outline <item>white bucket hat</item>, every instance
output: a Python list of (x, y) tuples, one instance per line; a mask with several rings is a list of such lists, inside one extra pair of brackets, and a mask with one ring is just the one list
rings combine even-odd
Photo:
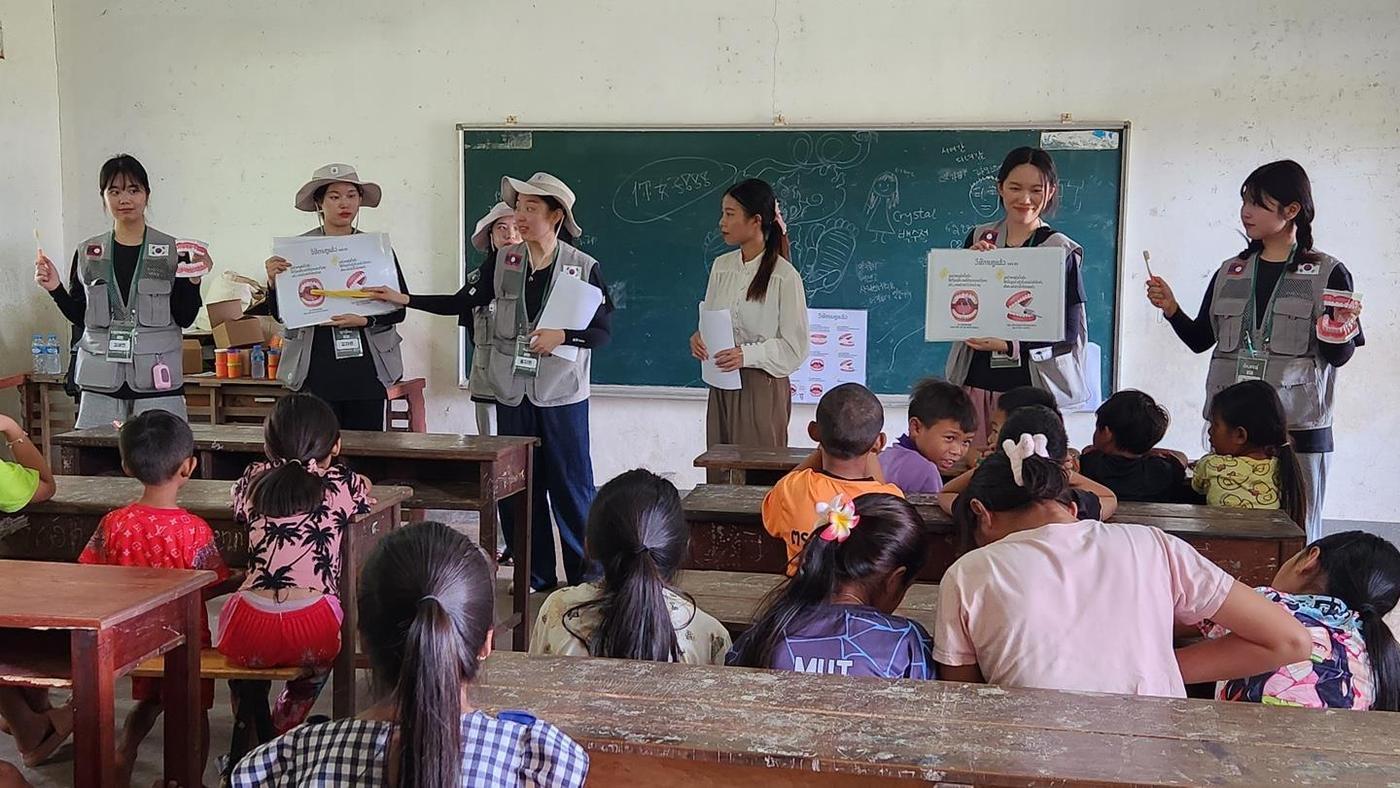
[(317, 208), (314, 196), (316, 191), (323, 186), (335, 183), (349, 183), (357, 186), (361, 191), (363, 207), (374, 208), (380, 204), (382, 193), (380, 186), (374, 182), (361, 181), (354, 167), (350, 165), (337, 163), (323, 166), (314, 171), (311, 179), (298, 190), (294, 205), (299, 210), (307, 212), (316, 212)]
[(514, 215), (514, 208), (505, 202), (498, 202), (490, 211), (477, 222), (473, 234), (470, 238), (472, 246), (479, 251), (486, 252), (489, 248), (489, 243), (492, 230), (496, 222)]
[(504, 203), (514, 206), (519, 194), (553, 197), (561, 203), (565, 214), (564, 227), (575, 239), (582, 235), (581, 230), (574, 217), (573, 208), (576, 200), (574, 192), (558, 178), (548, 173), (536, 172), (527, 182), (509, 177), (503, 177), (501, 185), (501, 198)]

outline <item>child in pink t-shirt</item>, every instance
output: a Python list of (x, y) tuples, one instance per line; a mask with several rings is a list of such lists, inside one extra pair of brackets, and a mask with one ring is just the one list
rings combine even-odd
[[(302, 723), (329, 675), (329, 669), (341, 646), (340, 541), (353, 518), (370, 511), (369, 482), (336, 460), (341, 446), (338, 422), (328, 404), (309, 394), (293, 394), (280, 399), (265, 423), (265, 451), (270, 461), (251, 464), (232, 489), (235, 520), (248, 528), (248, 575), (242, 586), (221, 612), (215, 646), (233, 663), (250, 667), (303, 667), (307, 675), (288, 682), (270, 715), (278, 734)], [(239, 688), (235, 703), (252, 699)]]
[[(1046, 456), (1044, 435), (1022, 435), (1017, 442), (1008, 441), (982, 464), (955, 505), (955, 522), (978, 547), (960, 558), (942, 578), (934, 651), (941, 678), (1025, 687), (1185, 697), (1184, 684), (1225, 679), (1267, 671), (1307, 658), (1312, 644), (1305, 630), (1288, 614), (1239, 583), (1184, 542), (1153, 527), (1079, 520), (1064, 467)], [(1196, 625), (1207, 617), (1230, 628), (1234, 635), (1173, 650), (1174, 625)]]

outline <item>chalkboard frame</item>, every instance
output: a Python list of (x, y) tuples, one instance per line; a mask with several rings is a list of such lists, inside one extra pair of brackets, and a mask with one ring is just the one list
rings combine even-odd
[[(1068, 116), (1046, 121), (971, 122), (787, 123), (780, 118), (771, 123), (598, 124), (578, 123), (561, 124), (539, 123), (522, 124), (515, 120), (503, 123), (456, 123), (456, 164), (460, 179), (458, 186), (459, 253), (457, 263), (460, 287), (465, 284), (471, 229), (467, 203), (466, 134), (476, 132), (793, 132), (852, 131), (1082, 131), (1105, 130), (1119, 132), (1120, 161), (1115, 270), (1117, 285), (1113, 297), (1113, 352), (1109, 358), (1111, 390), (1119, 388), (1123, 322), (1121, 318), (1125, 262), (1126, 216), (1132, 122), (1126, 119), (1095, 121), (1074, 120)], [(592, 384), (591, 391), (595, 396), (681, 400), (702, 400), (708, 397), (708, 389), (683, 386), (616, 384)], [(470, 370), (465, 362), (468, 339), (465, 328), (458, 328), (458, 389), (467, 390)], [(906, 393), (876, 392), (887, 405), (905, 403)]]

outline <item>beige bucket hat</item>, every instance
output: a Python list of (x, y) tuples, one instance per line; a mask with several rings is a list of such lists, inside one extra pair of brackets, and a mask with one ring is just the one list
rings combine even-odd
[(514, 213), (514, 208), (505, 202), (498, 202), (490, 211), (477, 222), (471, 240), (472, 246), (479, 251), (484, 252), (488, 250), (491, 233), (495, 223), (502, 219), (512, 217)]
[(314, 198), (315, 190), (333, 183), (350, 183), (359, 187), (362, 197), (361, 207), (374, 208), (381, 204), (382, 188), (374, 182), (361, 181), (354, 167), (343, 163), (333, 163), (318, 168), (313, 174), (310, 180), (297, 191), (294, 205), (299, 210), (314, 213), (317, 209)]
[(574, 192), (559, 178), (544, 172), (537, 172), (526, 182), (507, 176), (503, 178), (500, 189), (502, 201), (513, 207), (519, 194), (553, 197), (561, 203), (565, 214), (564, 227), (575, 238), (581, 237), (582, 232), (574, 217), (573, 209), (576, 200)]

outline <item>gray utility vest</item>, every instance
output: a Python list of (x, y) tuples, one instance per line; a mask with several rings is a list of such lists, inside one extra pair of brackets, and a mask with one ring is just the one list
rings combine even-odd
[[(1046, 352), (1039, 350), (1033, 352), (1028, 370), (1032, 386), (1054, 393), (1059, 407), (1071, 407), (1086, 401), (1089, 395), (1088, 386), (1083, 380), (1085, 373), (1085, 350), (1087, 343), (1087, 318), (1081, 321), (1081, 332), (1056, 344)], [(965, 385), (975, 352), (960, 341), (951, 345), (945, 368), (945, 378), (956, 385)], [(1082, 254), (1082, 247), (1063, 233), (1055, 232), (1042, 243), (1041, 247), (1061, 247), (1067, 261), (1075, 254)], [(974, 243), (990, 231), (997, 236), (995, 242), (999, 248), (1006, 248), (1005, 237), (1000, 228), (1001, 221), (977, 226), (971, 231)], [(1084, 305), (1080, 304), (1077, 309), (1084, 310)], [(1088, 373), (1098, 375), (1096, 369)]]
[[(473, 352), (468, 380), (468, 390), (471, 400), (478, 402), (495, 402), (497, 397), (489, 373), (490, 350), (493, 343), (493, 328), (495, 303), (471, 310)], [(480, 278), (480, 268), (467, 273), (466, 282), (468, 286), (476, 285)]]
[[(499, 250), (494, 273), (495, 311), (492, 321), (492, 339), (488, 365), (489, 378), (498, 403), (517, 407), (526, 396), (537, 407), (563, 406), (587, 400), (590, 393), (591, 350), (580, 348), (577, 360), (571, 361), (549, 354), (540, 357), (536, 377), (514, 375), (513, 370), (518, 318), (518, 304), (523, 297), (524, 270), (529, 267), (527, 246), (523, 243)], [(554, 282), (563, 276), (572, 276), (587, 282), (597, 264), (594, 258), (561, 241), (553, 272)]]
[[(368, 326), (361, 329), (363, 346), (370, 354), (375, 367), (377, 378), (386, 389), (399, 381), (403, 374), (403, 364), (400, 346), (402, 339), (394, 325), (381, 326)], [(309, 368), (316, 326), (308, 326), (300, 328), (285, 328), (284, 342), (279, 363), (278, 377), (288, 389), (300, 392), (305, 383)], [(303, 237), (325, 235), (320, 227), (302, 234)]]
[(156, 392), (152, 369), (161, 362), (168, 366), (174, 387), (182, 385), (182, 330), (172, 319), (171, 297), (176, 271), (176, 238), (148, 227), (145, 234), (144, 261), (128, 292), (128, 311), (136, 318), (132, 363), (116, 363), (108, 360), (109, 330), (122, 316), (112, 314), (107, 282), (113, 274), (114, 239), (112, 231), (92, 237), (78, 249), (78, 274), (86, 300), (84, 330), (77, 347), (74, 382), (83, 390), (108, 394), (116, 392), (125, 384), (133, 391), (144, 393)]
[[(1265, 345), (1262, 329), (1254, 331), (1254, 349), (1267, 360), (1265, 379), (1277, 391), (1287, 415), (1290, 430), (1306, 430), (1332, 426), (1335, 370), (1320, 356), (1314, 326), (1323, 309), (1322, 296), (1331, 274), (1340, 261), (1319, 252), (1316, 264), (1292, 264), (1279, 280), (1273, 305), (1273, 323), (1270, 341)], [(1211, 321), (1217, 341), (1211, 359), (1206, 384), (1205, 419), (1209, 419), (1213, 396), (1236, 382), (1238, 360), (1246, 354), (1246, 320), (1253, 321), (1256, 315), (1245, 313), (1250, 309), (1257, 255), (1244, 260), (1234, 257), (1223, 262), (1216, 276), (1211, 309)]]

